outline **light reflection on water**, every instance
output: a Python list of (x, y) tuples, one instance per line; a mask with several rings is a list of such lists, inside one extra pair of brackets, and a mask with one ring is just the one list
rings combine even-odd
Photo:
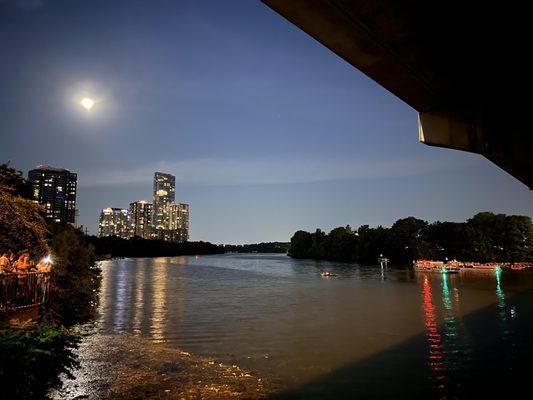
[[(367, 364), (379, 354), (384, 358), (385, 370), (403, 369), (406, 357), (411, 360), (411, 374), (433, 390), (437, 398), (453, 398), (468, 382), (470, 370), (479, 367), (477, 347), (481, 330), (486, 341), (495, 337), (507, 368), (512, 368), (516, 343), (513, 322), (519, 319), (523, 310), (516, 304), (507, 304), (512, 295), (533, 289), (533, 274), (526, 272), (480, 273), (469, 271), (455, 275), (417, 273), (402, 269), (357, 266), (348, 264), (291, 259), (283, 255), (252, 254), (148, 259), (128, 259), (104, 262), (99, 327), (103, 332), (135, 332), (190, 352), (241, 365), (278, 382), (286, 387), (295, 387), (323, 376), (334, 376), (335, 369)], [(489, 310), (481, 322), (472, 322), (466, 317), (495, 304), (495, 313)], [(322, 278), (319, 273), (325, 270), (335, 273), (335, 278)], [(369, 386), (368, 381), (357, 383), (354, 377), (353, 385)]]

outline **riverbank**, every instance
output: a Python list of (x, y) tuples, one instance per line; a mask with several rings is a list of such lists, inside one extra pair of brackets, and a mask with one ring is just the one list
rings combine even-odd
[(86, 240), (94, 247), (95, 254), (101, 259), (132, 257), (167, 257), (187, 255), (204, 255), (223, 254), (225, 249), (221, 246), (201, 241), (195, 242), (169, 242), (161, 240), (156, 240), (144, 239), (137, 237), (129, 239), (125, 239), (116, 237), (106, 237), (86, 236)]
[(274, 388), (255, 375), (236, 366), (218, 363), (211, 359), (192, 355), (177, 348), (152, 342), (141, 336), (129, 334), (105, 334), (93, 333), (84, 338), (78, 350), (81, 367), (74, 372), (76, 380), (65, 380), (63, 391), (52, 394), (54, 399), (112, 399), (116, 400), (151, 399), (260, 399), (273, 392)]

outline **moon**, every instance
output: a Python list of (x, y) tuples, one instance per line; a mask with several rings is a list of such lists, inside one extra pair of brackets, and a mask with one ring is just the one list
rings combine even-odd
[(88, 97), (86, 97), (82, 99), (80, 103), (87, 111), (90, 111), (94, 105), (95, 103), (96, 102), (92, 99)]

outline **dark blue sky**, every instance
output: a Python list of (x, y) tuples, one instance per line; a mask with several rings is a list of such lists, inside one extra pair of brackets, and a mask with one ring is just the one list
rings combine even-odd
[[(525, 186), (480, 156), (428, 147), (418, 142), (416, 112), (258, 1), (194, 1), (0, 0), (0, 161), (12, 160), (12, 165), (26, 172), (40, 163), (71, 169), (79, 174), (79, 222), (95, 233), (100, 209), (107, 206), (125, 207), (134, 199), (150, 199), (153, 171), (160, 170), (177, 175), (176, 200), (191, 204), (191, 239), (225, 243), (288, 240), (296, 229), (330, 228), (341, 225), (390, 225), (398, 218), (413, 215), (429, 220), (463, 220), (483, 210), (533, 215), (532, 195)], [(82, 109), (78, 102), (86, 95), (99, 101), (90, 113)]]

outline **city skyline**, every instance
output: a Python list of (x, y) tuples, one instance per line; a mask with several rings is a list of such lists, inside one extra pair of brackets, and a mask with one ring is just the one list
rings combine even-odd
[(129, 239), (136, 236), (146, 239), (156, 239), (174, 242), (185, 242), (189, 241), (190, 211), (189, 204), (175, 202), (175, 175), (157, 171), (153, 174), (153, 192), (152, 203), (142, 200), (136, 200), (129, 203), (129, 208), (124, 208), (108, 206), (100, 211), (98, 237), (115, 236), (125, 239)]
[[(133, 1), (127, 10), (111, 2), (76, 2), (60, 4), (44, 1), (32, 9), (1, 2), (0, 31), (4, 39), (5, 62), (0, 65), (3, 113), (0, 161), (12, 160), (12, 166), (27, 172), (40, 162), (77, 171), (79, 222), (95, 235), (99, 211), (109, 205), (127, 206), (134, 199), (151, 198), (150, 173), (160, 169), (175, 174), (183, 202), (194, 204), (195, 219), (190, 238), (218, 243), (245, 243), (267, 241), (287, 241), (295, 230), (366, 224), (390, 226), (396, 219), (411, 215), (428, 220), (462, 221), (480, 210), (533, 216), (530, 190), (481, 156), (425, 146), (418, 143), (416, 112), (261, 3), (238, 1), (223, 5), (218, 2), (160, 2), (157, 8)], [(89, 111), (80, 105), (80, 97), (94, 98)], [(98, 20), (98, 29), (85, 29)]]

